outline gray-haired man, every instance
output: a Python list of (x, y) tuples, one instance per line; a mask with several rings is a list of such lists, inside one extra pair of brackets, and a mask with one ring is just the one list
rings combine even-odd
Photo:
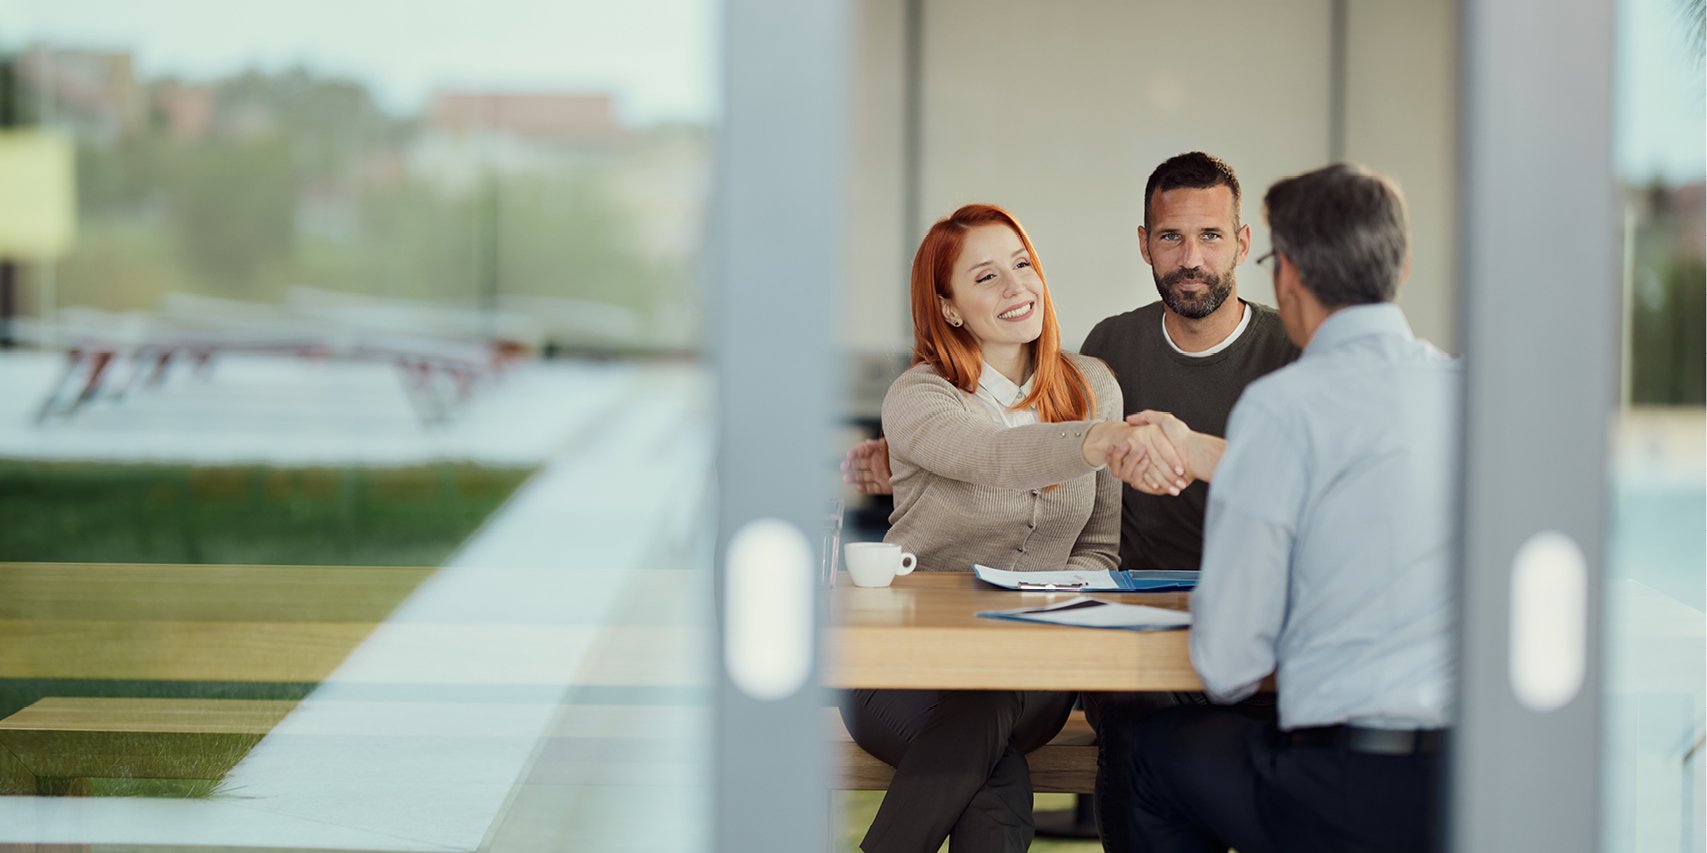
[(1357, 166), (1337, 165), (1277, 182), (1264, 198), (1272, 239), (1276, 300), (1287, 334), (1304, 349), (1299, 361), (1251, 384), (1232, 412), (1225, 441), (1205, 436), (1186, 438), (1192, 474), (1210, 486), (1201, 582), (1193, 597), (1192, 660), (1212, 699), (1228, 704), (1249, 697), (1272, 670), (1279, 688), (1279, 725), (1216, 707), (1184, 706), (1159, 712), (1139, 723), (1130, 769), (1138, 850), (1165, 851), (1429, 850), (1439, 842), (1435, 810), (1453, 676), (1449, 639), (1454, 603), (1451, 578), (1451, 507), (1461, 370), (1458, 364), (1414, 336), (1393, 299), (1409, 263), (1405, 202), (1392, 182)]

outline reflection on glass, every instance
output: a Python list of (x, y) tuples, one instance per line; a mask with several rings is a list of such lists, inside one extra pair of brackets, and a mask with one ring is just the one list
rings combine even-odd
[[(709, 3), (663, 0), (612, 13), (581, 4), (443, 2), (404, 21), (391, 4), (90, 1), (75, 8), (25, 1), (0, 37), (0, 126), (44, 130), (73, 154), (75, 239), (58, 255), (0, 247), (0, 527), (0, 795), (0, 843), (144, 844), (395, 849), (695, 849), (704, 835), (703, 547), (709, 423), (698, 357), (697, 289), (710, 165)], [(35, 797), (89, 796), (77, 809), (42, 809)]]
[(1606, 817), (1602, 848), (1610, 851), (1701, 850), (1707, 843), (1703, 814), (1703, 737), (1707, 732), (1703, 678), (1707, 666), (1707, 551), (1701, 519), (1707, 516), (1707, 419), (1703, 416), (1707, 277), (1707, 188), (1703, 158), (1703, 4), (1697, 0), (1621, 0), (1616, 60), (1615, 148), (1625, 207), (1624, 356), (1623, 399), (1611, 455), (1613, 492), (1607, 621), (1605, 763)]

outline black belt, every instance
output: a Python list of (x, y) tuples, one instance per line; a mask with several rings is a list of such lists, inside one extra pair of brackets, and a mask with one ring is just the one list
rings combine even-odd
[(1287, 742), (1296, 747), (1331, 747), (1353, 752), (1391, 756), (1434, 755), (1441, 751), (1445, 738), (1444, 730), (1436, 729), (1404, 730), (1370, 728), (1346, 725), (1334, 725), (1296, 729), (1284, 733)]

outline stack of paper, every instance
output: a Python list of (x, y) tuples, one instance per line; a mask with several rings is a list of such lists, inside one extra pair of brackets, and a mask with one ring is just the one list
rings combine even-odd
[(1059, 590), (1094, 592), (1161, 592), (1188, 591), (1195, 587), (1199, 573), (1194, 571), (1136, 570), (1097, 571), (1085, 570), (1007, 571), (976, 564), (972, 568), (979, 579), (1004, 588), (1027, 591), (1038, 590), (1050, 591)]
[(1125, 629), (1146, 631), (1179, 629), (1189, 627), (1192, 615), (1188, 612), (1148, 606), (1112, 603), (1080, 596), (1067, 601), (1040, 607), (978, 613), (981, 617), (1030, 621), (1081, 627)]

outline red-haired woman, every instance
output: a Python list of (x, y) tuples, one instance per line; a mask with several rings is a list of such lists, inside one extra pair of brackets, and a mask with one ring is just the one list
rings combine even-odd
[[(1037, 255), (1020, 222), (1000, 207), (969, 204), (932, 226), (915, 255), (911, 280), (915, 364), (892, 384), (882, 404), (882, 419), (891, 458), (895, 507), (886, 539), (917, 554), (920, 571), (969, 571), (974, 562), (1007, 570), (1117, 567), (1121, 484), (1106, 466), (1111, 452), (1124, 447), (1135, 429), (1121, 422), (1122, 392), (1108, 368), (1096, 359), (1061, 351), (1057, 321)], [(1026, 851), (1033, 834), (1031, 785), (1024, 755), (1057, 734), (1069, 712), (1074, 694), (1061, 692), (852, 690), (842, 711), (849, 730), (864, 749), (896, 767), (896, 774), (861, 848), (867, 851), (936, 851), (946, 837), (953, 851)]]

